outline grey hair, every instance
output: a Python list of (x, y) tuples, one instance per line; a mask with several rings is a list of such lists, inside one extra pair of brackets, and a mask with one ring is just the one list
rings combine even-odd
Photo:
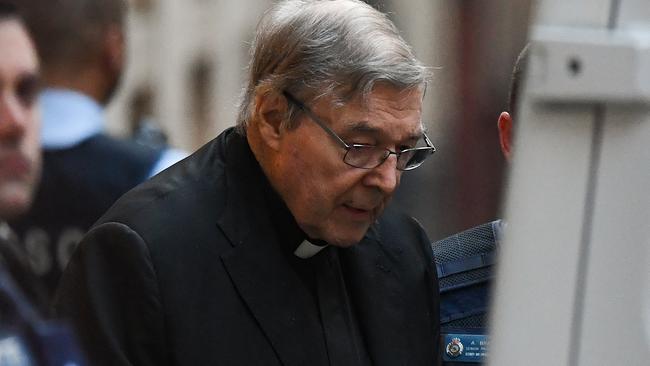
[[(376, 83), (383, 82), (402, 90), (425, 86), (430, 76), (430, 71), (415, 56), (410, 46), (403, 40), (394, 24), (385, 15), (364, 2), (356, 0), (285, 0), (274, 5), (260, 20), (250, 51), (251, 56), (248, 79), (239, 108), (237, 127), (240, 133), (245, 134), (247, 126), (252, 117), (256, 95), (274, 92), (287, 92), (306, 101), (312, 101), (330, 94), (336, 104), (342, 104), (359, 95), (365, 101)], [(296, 127), (297, 107), (290, 105), (282, 126), (289, 129)]]

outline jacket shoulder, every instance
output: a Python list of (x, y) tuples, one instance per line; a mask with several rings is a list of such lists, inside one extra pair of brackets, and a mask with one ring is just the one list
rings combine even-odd
[(144, 228), (148, 225), (163, 227), (185, 217), (195, 217), (208, 214), (222, 206), (224, 179), (224, 161), (218, 138), (205, 145), (187, 158), (152, 178), (137, 186), (119, 198), (105, 214), (99, 219), (95, 225), (108, 222), (118, 222), (123, 223), (135, 229)]

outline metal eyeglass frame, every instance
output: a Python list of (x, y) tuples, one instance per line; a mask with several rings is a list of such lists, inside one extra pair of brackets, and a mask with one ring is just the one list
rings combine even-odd
[(384, 163), (390, 155), (395, 155), (398, 162), (401, 155), (406, 153), (422, 151), (428, 151), (430, 155), (426, 155), (418, 164), (408, 167), (406, 166), (403, 168), (396, 167), (397, 170), (404, 171), (413, 170), (421, 166), (428, 156), (433, 154), (436, 150), (432, 143), (424, 131), (423, 134), (424, 140), (427, 145), (426, 147), (419, 147), (411, 148), (400, 151), (392, 151), (386, 148), (383, 149), (387, 152), (383, 158), (376, 165), (368, 167), (356, 166), (346, 161), (346, 158), (350, 150), (354, 148), (377, 148), (376, 146), (360, 144), (353, 144), (349, 145), (342, 139), (303, 103), (299, 101), (288, 92), (283, 90), (283, 94), (288, 101), (296, 106), (302, 111), (307, 114), (309, 118), (313, 121), (333, 138), (343, 147), (345, 148), (346, 152), (343, 158), (343, 162), (350, 166), (361, 169), (373, 169)]

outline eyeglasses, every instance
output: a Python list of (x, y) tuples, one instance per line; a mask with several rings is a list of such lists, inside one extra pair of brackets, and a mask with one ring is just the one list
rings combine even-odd
[(397, 159), (396, 167), (398, 170), (405, 171), (416, 169), (423, 163), (426, 158), (433, 154), (436, 150), (427, 135), (423, 131), (423, 137), (427, 146), (411, 148), (398, 151), (394, 151), (378, 146), (362, 144), (348, 144), (343, 140), (304, 104), (296, 99), (288, 92), (284, 91), (283, 94), (288, 101), (297, 107), (326, 132), (346, 150), (343, 161), (350, 166), (363, 169), (372, 169), (379, 166), (391, 155), (395, 155)]

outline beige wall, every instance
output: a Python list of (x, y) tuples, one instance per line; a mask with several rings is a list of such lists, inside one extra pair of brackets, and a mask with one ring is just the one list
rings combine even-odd
[[(151, 7), (146, 10), (131, 9), (128, 24), (129, 55), (127, 71), (124, 77), (121, 90), (109, 108), (110, 131), (122, 135), (129, 135), (130, 101), (140, 88), (149, 87), (153, 95), (152, 114), (155, 119), (169, 135), (171, 144), (191, 151), (208, 141), (221, 131), (234, 123), (237, 102), (247, 60), (247, 44), (252, 34), (258, 18), (270, 2), (266, 0), (219, 1), (215, 0), (193, 1), (159, 0), (151, 2)], [(196, 84), (203, 86), (206, 104), (201, 114), (197, 112)], [(204, 72), (197, 75), (196, 71), (199, 64)], [(202, 83), (195, 79), (203, 75)]]

